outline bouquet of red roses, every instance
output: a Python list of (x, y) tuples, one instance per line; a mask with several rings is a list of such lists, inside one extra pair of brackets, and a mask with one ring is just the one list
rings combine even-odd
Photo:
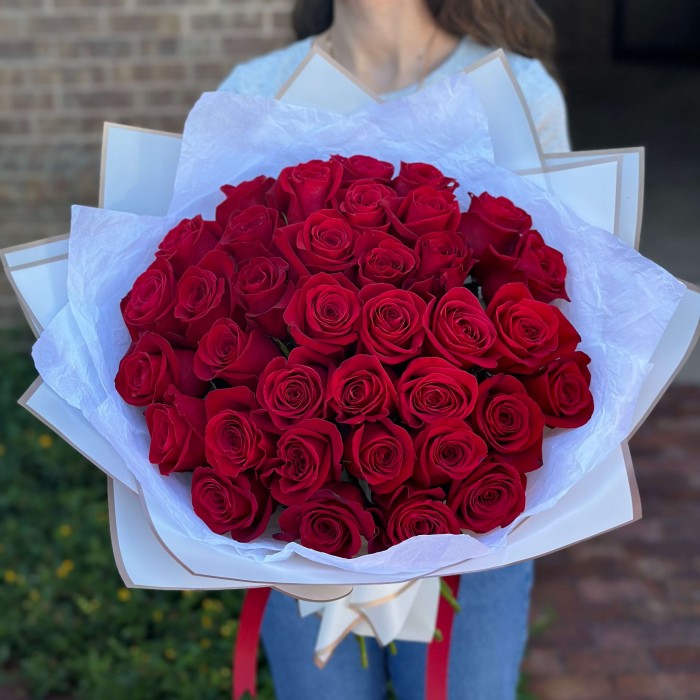
[(126, 403), (144, 408), (150, 437), (149, 459), (166, 475), (190, 470), (193, 509), (213, 531), (247, 543), (263, 534), (276, 508), (282, 508), (276, 538), (342, 557), (357, 555), (366, 539), (371, 553), (418, 535), (480, 533), (508, 525), (524, 510), (527, 473), (541, 467), (544, 426), (575, 428), (587, 422), (593, 410), (587, 354), (576, 350), (581, 337), (553, 301), (567, 298), (563, 255), (543, 242), (529, 215), (505, 198), (472, 195), (469, 210), (462, 213), (454, 192), (459, 182), (426, 163), (403, 163), (395, 177), (393, 164), (362, 155), (311, 161), (283, 169), (276, 179), (263, 176), (223, 189), (225, 197), (211, 222), (199, 216), (179, 222), (161, 241), (150, 266), (138, 278), (120, 306), (132, 343), (120, 364), (115, 386)]

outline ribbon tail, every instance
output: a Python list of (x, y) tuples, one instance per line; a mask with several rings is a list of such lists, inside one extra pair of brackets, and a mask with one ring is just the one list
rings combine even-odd
[(233, 655), (232, 682), (232, 700), (240, 700), (247, 691), (253, 698), (257, 697), (257, 662), (259, 638), (262, 621), (271, 588), (255, 588), (247, 590), (241, 610), (237, 635)]
[[(442, 596), (439, 604), (436, 627), (442, 634), (442, 641), (433, 640), (428, 646), (426, 662), (426, 683), (425, 694), (426, 700), (448, 700), (448, 676), (449, 660), (454, 613), (452, 606)], [(460, 581), (460, 576), (450, 576), (443, 578), (457, 598)]]

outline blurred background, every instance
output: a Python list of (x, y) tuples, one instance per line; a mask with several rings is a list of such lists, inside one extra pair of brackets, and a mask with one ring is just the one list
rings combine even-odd
[[(0, 474), (0, 700), (32, 698), (224, 698), (230, 683), (230, 649), (240, 597), (236, 596), (127, 591), (118, 579), (110, 549), (103, 478), (14, 404), (33, 378), (26, 352), (30, 339), (8, 283), (0, 275)], [(215, 89), (236, 63), (290, 42), (290, 0), (0, 0), (0, 248), (68, 232), (71, 203), (96, 205), (102, 125), (105, 120), (176, 132), (201, 92)], [(522, 698), (544, 700), (636, 698), (700, 699), (700, 556), (698, 552), (700, 473), (696, 468), (700, 447), (700, 353), (696, 353), (632, 443), (644, 510), (643, 521), (539, 561), (532, 619), (532, 636), (523, 677)], [(559, 32), (559, 63), (569, 108), (574, 149), (647, 146), (647, 182), (642, 252), (685, 280), (700, 284), (700, 2), (691, 0), (541, 0)], [(263, 670), (263, 697), (273, 697)]]

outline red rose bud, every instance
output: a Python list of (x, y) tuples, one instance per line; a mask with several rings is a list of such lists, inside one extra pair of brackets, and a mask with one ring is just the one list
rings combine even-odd
[(513, 251), (519, 239), (519, 235), (532, 227), (532, 219), (528, 213), (514, 205), (513, 202), (504, 197), (495, 197), (485, 192), (478, 197), (470, 193), (471, 201), (469, 210), (461, 216), (459, 227), (460, 231), (465, 235), (472, 248), (475, 259), (481, 262), (489, 247), (499, 254), (507, 254)]
[(380, 551), (416, 536), (443, 534), (460, 534), (460, 528), (454, 513), (444, 502), (445, 495), (442, 489), (417, 489), (406, 485), (399, 488), (393, 496), (383, 504), (379, 511), (382, 524), (378, 529), (376, 536), (370, 545), (370, 551)]
[(195, 266), (190, 267), (183, 275), (177, 285), (177, 300), (173, 315), (187, 327), (186, 337), (193, 341), (199, 340), (211, 327), (216, 320), (232, 316), (234, 306), (230, 284), (234, 269), (234, 262), (227, 254), (220, 251), (211, 251)]
[(280, 257), (255, 257), (244, 263), (236, 273), (233, 282), (233, 292), (236, 299), (245, 311), (249, 328), (258, 328), (269, 335), (284, 340), (288, 335), (287, 327), (283, 319), (283, 312), (287, 307), (294, 293), (294, 287), (288, 279), (289, 264)]
[(416, 436), (415, 445), (417, 456), (417, 464), (415, 476), (416, 482), (425, 487), (445, 485), (465, 478), (486, 458), (488, 451), (487, 445), (464, 421), (451, 418), (427, 426)]
[(405, 197), (386, 201), (388, 215), (393, 229), (397, 236), (403, 240), (412, 243), (422, 236), (435, 231), (456, 231), (460, 222), (460, 212), (459, 205), (454, 195), (448, 190), (424, 186), (410, 191)]
[(368, 284), (360, 292), (359, 297), (362, 304), (362, 315), (359, 335), (360, 339), (359, 351), (376, 355), (382, 362), (392, 365), (399, 364), (419, 355), (421, 352), (431, 307), (418, 295), (410, 291), (397, 289), (389, 284)]
[(348, 483), (336, 484), (332, 489), (323, 489), (310, 496), (303, 504), (289, 507), (280, 515), (279, 524), (282, 532), (274, 535), (275, 538), (287, 541), (299, 540), (303, 546), (340, 557), (349, 558), (357, 554), (363, 544), (363, 538), (368, 540), (373, 536), (375, 529), (374, 520), (369, 512), (365, 510), (366, 500), (360, 488)]
[(362, 180), (351, 183), (345, 194), (344, 199), (340, 206), (340, 210), (352, 225), (358, 228), (387, 229), (389, 223), (384, 202), (389, 199), (396, 197), (396, 193), (389, 187), (373, 180)]
[(159, 403), (163, 401), (166, 392), (172, 385), (185, 394), (192, 396), (201, 396), (206, 389), (206, 383), (196, 378), (192, 370), (194, 352), (186, 349), (176, 349), (163, 337), (154, 333), (145, 332), (134, 342), (121, 360), (115, 380), (116, 390), (126, 403), (136, 406), (145, 406), (151, 403)]
[(288, 224), (302, 222), (311, 214), (331, 204), (341, 184), (344, 167), (336, 161), (311, 160), (305, 163), (283, 169), (268, 195), (269, 205), (276, 208), (285, 215)]
[(278, 214), (276, 210), (256, 204), (230, 217), (218, 246), (219, 249), (233, 256), (239, 264), (257, 256), (268, 256), (272, 244), (273, 234), (277, 226)]
[(411, 437), (405, 429), (387, 419), (379, 422), (366, 422), (356, 427), (345, 445), (345, 457), (348, 471), (359, 479), (367, 481), (372, 492), (376, 494), (385, 494), (393, 492), (398, 486), (408, 480), (413, 474), (415, 462), (415, 451)]
[(252, 206), (265, 204), (267, 194), (276, 181), (272, 178), (261, 175), (252, 180), (243, 182), (236, 186), (226, 185), (221, 188), (226, 198), (216, 209), (216, 219), (222, 230), (226, 228), (230, 218), (234, 215)]
[(211, 391), (205, 398), (205, 404), (208, 421), (205, 432), (205, 451), (207, 459), (217, 473), (223, 476), (235, 477), (245, 470), (258, 469), (275, 450), (268, 436), (253, 420), (251, 413), (259, 407), (251, 390), (243, 387)]
[(496, 341), (496, 331), (493, 323), (488, 317), (475, 295), (464, 287), (455, 287), (446, 292), (434, 307), (427, 337), (434, 354), (441, 356), (451, 363), (466, 369), (474, 365), (491, 369), (496, 366), (494, 346)]
[(361, 284), (380, 283), (385, 283), (400, 287), (403, 282), (415, 272), (419, 263), (417, 254), (393, 236), (380, 231), (367, 231), (357, 239), (355, 251), (358, 267), (358, 280)]
[(526, 477), (508, 463), (494, 457), (488, 457), (465, 480), (451, 483), (447, 503), (454, 513), (461, 527), (476, 533), (486, 533), (498, 527), (506, 527), (525, 509), (525, 495)]
[(277, 461), (273, 468), (275, 476), (270, 480), (273, 498), (283, 505), (301, 505), (318, 491), (326, 484), (340, 482), (341, 470), (341, 460), (343, 453), (343, 442), (339, 430), (334, 424), (324, 420), (313, 418), (302, 421), (282, 434), (277, 443)]
[(317, 272), (335, 273), (345, 271), (355, 263), (353, 254), (357, 232), (337, 210), (325, 209), (313, 213), (302, 223), (294, 224), (278, 229), (275, 235), (275, 243), (277, 248), (288, 261), (298, 277)]
[(446, 177), (439, 169), (432, 165), (420, 162), (412, 163), (401, 162), (399, 175), (395, 179), (392, 184), (398, 196), (404, 196), (413, 190), (423, 186), (429, 186), (441, 190), (443, 189), (452, 191), (460, 185), (455, 179)]
[(274, 504), (267, 490), (253, 477), (248, 474), (242, 474), (232, 478), (218, 474), (210, 467), (200, 467), (194, 471), (191, 487), (192, 503), (195, 512), (213, 532), (220, 534), (229, 533), (233, 539), (242, 542), (249, 542), (257, 538), (264, 532), (274, 509)]
[(581, 339), (576, 330), (558, 308), (535, 300), (524, 284), (512, 283), (501, 287), (488, 305), (486, 312), (496, 328), (497, 336), (494, 346), (499, 355), (497, 367), (499, 371), (530, 375), (559, 355), (573, 352)]
[(161, 334), (170, 333), (178, 333), (182, 327), (172, 314), (174, 308), (176, 287), (175, 277), (170, 263), (165, 259), (156, 259), (137, 279), (128, 294), (123, 298), (120, 306), (123, 318), (132, 339), (136, 340), (142, 332), (149, 331)]
[(176, 276), (180, 276), (189, 266), (197, 265), (207, 253), (215, 248), (222, 233), (221, 229), (216, 222), (206, 221), (200, 215), (190, 219), (185, 219), (170, 231), (161, 242), (155, 256), (169, 261)]
[(145, 417), (151, 440), (149, 455), (149, 462), (159, 465), (160, 474), (167, 475), (173, 472), (191, 471), (205, 462), (204, 437), (206, 422), (206, 414), (203, 400), (189, 397), (171, 388), (166, 394), (165, 399), (166, 403), (151, 404), (146, 408)]
[(376, 356), (360, 354), (351, 357), (342, 362), (339, 367), (331, 371), (328, 381), (327, 398), (327, 406), (336, 414), (335, 421), (352, 425), (365, 421), (376, 421), (386, 418), (394, 410), (397, 403), (397, 395), (393, 385), (394, 380), (386, 371)]
[(283, 315), (284, 321), (288, 324), (291, 335), (297, 344), (319, 353), (337, 355), (357, 340), (360, 317), (360, 305), (357, 295), (357, 288), (342, 275), (330, 275), (326, 273), (318, 273), (302, 279)]
[(269, 363), (260, 376), (257, 386), (256, 398), (266, 413), (276, 431), (281, 431), (292, 427), (305, 419), (325, 417), (325, 394), (328, 371), (326, 367), (314, 358), (309, 356), (305, 349), (297, 347), (291, 352), (289, 358), (277, 357)]
[(499, 454), (502, 459), (512, 464), (521, 472), (529, 472), (542, 466), (542, 445), (544, 426), (544, 418), (541, 410), (534, 400), (530, 398), (521, 382), (509, 375), (498, 374), (482, 382), (472, 417), (472, 423), (476, 432), (487, 442), (491, 451)]
[(340, 155), (332, 155), (331, 160), (339, 163), (342, 167), (342, 186), (346, 186), (355, 181), (369, 179), (388, 184), (393, 176), (394, 172), (394, 166), (390, 163), (378, 160), (372, 157), (363, 155), (354, 155), (349, 157), (345, 157)]
[(403, 421), (412, 428), (419, 428), (428, 423), (441, 422), (448, 418), (464, 419), (471, 413), (475, 405), (478, 389), (477, 379), (471, 374), (455, 367), (441, 358), (418, 358), (411, 361), (400, 378), (397, 387), (399, 398), (399, 411)]
[(281, 352), (278, 346), (260, 330), (254, 329), (249, 333), (244, 332), (235, 321), (225, 318), (217, 320), (201, 340), (195, 355), (193, 367), (195, 375), (202, 380), (209, 381), (215, 378), (221, 379), (232, 385), (247, 385), (253, 388), (258, 382), (260, 374), (271, 360), (280, 356)]
[(590, 388), (591, 375), (588, 369), (590, 358), (585, 353), (578, 351), (563, 356), (552, 362), (536, 375), (522, 378), (522, 382), (529, 395), (536, 401), (544, 414), (546, 425), (553, 428), (565, 428), (570, 429), (580, 427), (588, 422), (594, 412), (594, 403)]

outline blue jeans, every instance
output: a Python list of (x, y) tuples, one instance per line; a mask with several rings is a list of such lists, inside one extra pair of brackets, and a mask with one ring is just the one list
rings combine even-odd
[[(392, 685), (398, 700), (425, 700), (425, 672), (426, 644), (397, 642), (398, 654), (392, 655), (373, 640), (368, 640), (369, 669), (362, 669), (358, 645), (352, 633), (338, 647), (324, 669), (320, 670), (313, 664), (313, 654), (319, 621), (315, 616), (301, 619), (296, 601), (274, 591), (270, 597), (262, 628), (262, 638), (279, 700), (386, 700), (388, 683)], [(526, 562), (500, 569), (462, 576), (459, 593), (461, 612), (455, 615), (449, 669), (449, 700), (511, 700), (515, 699), (520, 667), (526, 643), (529, 602), (533, 576), (533, 562)]]

